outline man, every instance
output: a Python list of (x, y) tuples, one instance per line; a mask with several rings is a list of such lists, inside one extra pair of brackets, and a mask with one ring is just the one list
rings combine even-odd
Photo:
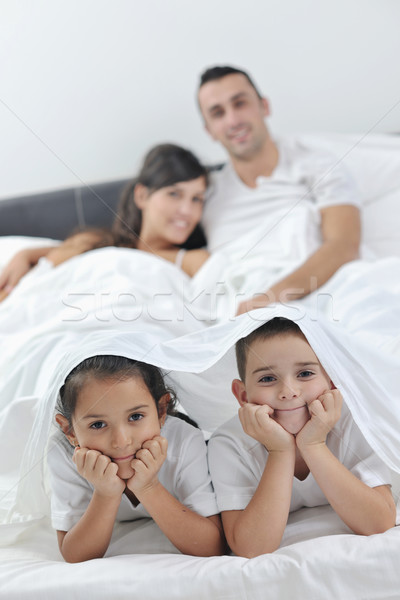
[(322, 285), (345, 263), (358, 258), (360, 239), (360, 217), (357, 205), (357, 195), (346, 175), (338, 166), (332, 167), (332, 157), (316, 153), (292, 141), (283, 140), (277, 141), (272, 138), (265, 121), (270, 114), (269, 102), (258, 91), (248, 74), (236, 68), (216, 66), (207, 70), (202, 74), (198, 94), (198, 100), (206, 129), (213, 139), (222, 144), (228, 153), (230, 161), (214, 177), (213, 192), (206, 206), (203, 223), (211, 252), (256, 226), (260, 221), (268, 208), (267, 202), (273, 193), (274, 201), (286, 202), (288, 210), (298, 202), (311, 201), (318, 206), (320, 217), (321, 245), (297, 268), (260, 295), (239, 303), (238, 314), (260, 307), (277, 300), (283, 301), (301, 298)]

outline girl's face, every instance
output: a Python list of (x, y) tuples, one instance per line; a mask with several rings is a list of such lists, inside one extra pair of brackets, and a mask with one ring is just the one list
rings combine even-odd
[(185, 182), (179, 182), (173, 185), (162, 188), (154, 192), (149, 192), (147, 188), (138, 184), (135, 190), (135, 202), (142, 211), (142, 225), (140, 235), (142, 241), (156, 249), (163, 249), (183, 244), (188, 238), (200, 221), (202, 215), (206, 185), (204, 176), (193, 180)]
[[(141, 377), (133, 377), (125, 380), (111, 379), (100, 380), (90, 377), (79, 394), (72, 420), (73, 431), (67, 436), (72, 445), (78, 444), (82, 448), (94, 449), (111, 458), (118, 466), (118, 475), (123, 479), (129, 479), (134, 473), (130, 465), (133, 458), (144, 442), (160, 434), (160, 428), (165, 419), (169, 395), (167, 394), (160, 399), (159, 405), (161, 415), (159, 416), (155, 401)], [(65, 432), (63, 425), (57, 420)]]
[(239, 396), (234, 392), (240, 402), (250, 402), (258, 405), (266, 404), (274, 410), (271, 416), (289, 432), (295, 434), (303, 427), (310, 417), (307, 405), (332, 387), (332, 383), (309, 344), (301, 335), (289, 334), (276, 336), (265, 340), (260, 339), (251, 344), (248, 352), (245, 383), (240, 388), (236, 385)]

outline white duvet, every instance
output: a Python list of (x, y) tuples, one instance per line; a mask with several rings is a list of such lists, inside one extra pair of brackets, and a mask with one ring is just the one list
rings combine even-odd
[[(49, 388), (62, 373), (63, 356), (80, 351), (85, 337), (90, 336), (95, 345), (97, 332), (126, 333), (130, 349), (135, 348), (142, 360), (152, 360), (166, 369), (177, 390), (182, 405), (207, 433), (212, 431), (237, 411), (229, 383), (236, 373), (231, 347), (243, 326), (245, 331), (266, 318), (262, 310), (234, 321), (235, 308), (240, 300), (264, 289), (298, 264), (318, 245), (317, 215), (300, 207), (271, 226), (267, 224), (210, 259), (192, 281), (173, 265), (143, 252), (110, 248), (100, 249), (74, 259), (54, 269), (43, 260), (0, 306), (0, 473), (0, 539), (0, 598), (186, 598), (313, 598), (317, 599), (400, 598), (400, 574), (397, 566), (400, 547), (399, 528), (368, 538), (352, 535), (329, 507), (305, 509), (291, 515), (281, 549), (272, 555), (249, 560), (231, 556), (202, 559), (179, 555), (151, 521), (116, 531), (106, 559), (75, 565), (63, 564), (48, 519), (48, 493), (41, 467), (51, 418)], [(382, 413), (377, 409), (387, 401), (387, 392), (372, 405), (373, 414), (352, 407), (363, 433), (395, 469), (400, 451), (398, 440), (398, 379), (400, 355), (400, 259), (393, 256), (377, 260), (367, 259), (347, 264), (321, 289), (284, 311), (301, 325), (310, 319), (330, 322), (334, 331), (344, 329), (354, 338), (356, 347), (379, 352), (375, 363), (370, 363), (370, 371), (390, 389), (390, 401)], [(0, 239), (0, 250), (3, 264), (18, 246), (29, 245), (30, 240)], [(381, 421), (388, 425), (384, 436), (375, 425)], [(372, 374), (353, 368), (363, 381)], [(353, 352), (346, 353), (342, 362), (353, 359)], [(175, 340), (196, 330), (198, 334)]]

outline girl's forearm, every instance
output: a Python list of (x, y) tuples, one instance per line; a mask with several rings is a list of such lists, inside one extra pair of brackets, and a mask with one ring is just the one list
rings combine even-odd
[(167, 491), (161, 483), (157, 482), (155, 486), (142, 491), (134, 491), (137, 497), (166, 536), (182, 553), (197, 556), (211, 556), (220, 555), (224, 552), (225, 546), (222, 530), (217, 524), (215, 519), (203, 517), (186, 507)]
[(302, 455), (316, 481), (334, 510), (340, 517), (356, 534), (367, 535), (383, 532), (395, 525), (396, 512), (394, 503), (389, 494), (387, 500), (377, 489), (371, 488), (356, 477), (336, 458), (325, 444), (320, 444), (301, 449)]
[(238, 515), (231, 532), (226, 532), (228, 542), (231, 548), (236, 554), (250, 558), (275, 551), (280, 545), (287, 521), (290, 508), (295, 462), (295, 452), (275, 452), (269, 454), (265, 468), (256, 491), (252, 499), (244, 511), (238, 511)]
[(60, 550), (65, 560), (72, 563), (103, 557), (108, 547), (111, 537), (115, 520), (117, 514), (121, 499), (120, 497), (112, 498), (98, 496), (95, 491), (86, 511), (78, 523), (67, 532), (60, 544)]

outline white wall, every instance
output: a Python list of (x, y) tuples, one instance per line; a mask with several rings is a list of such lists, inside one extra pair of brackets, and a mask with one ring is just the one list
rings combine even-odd
[(273, 113), (270, 123), (273, 132), (314, 131), (351, 132), (400, 132), (400, 79), (398, 74), (400, 51), (400, 3), (396, 0), (141, 0), (0, 0), (0, 198), (48, 189), (132, 176), (143, 153), (152, 145), (161, 141), (174, 141), (190, 147), (204, 160), (219, 160), (225, 155), (204, 133), (194, 100), (199, 73), (208, 65), (228, 63), (247, 68), (272, 103)]

